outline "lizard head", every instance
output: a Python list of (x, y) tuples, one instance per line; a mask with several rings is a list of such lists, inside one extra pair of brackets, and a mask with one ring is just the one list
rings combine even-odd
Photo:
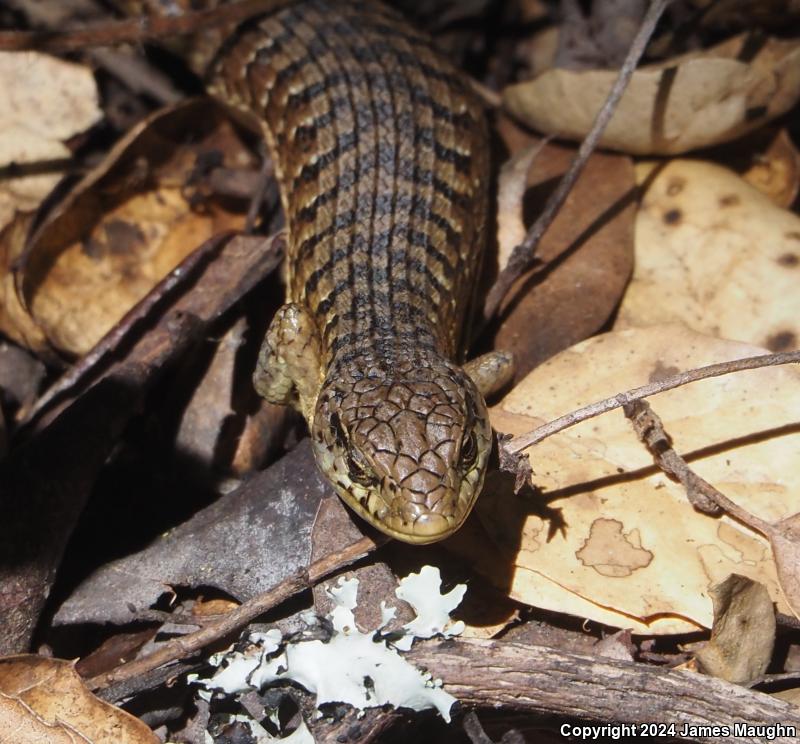
[(320, 390), (312, 427), (312, 440), (317, 462), (344, 501), (358, 514), (381, 531), (405, 542), (421, 544), (437, 541), (451, 535), (466, 519), (481, 489), (491, 446), (491, 433), (486, 406), (474, 383), (457, 365), (441, 359), (391, 365), (376, 364), (367, 359), (343, 368), (334, 367)]

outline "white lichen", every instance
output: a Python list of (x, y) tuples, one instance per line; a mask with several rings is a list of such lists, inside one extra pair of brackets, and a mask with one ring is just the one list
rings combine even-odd
[[(288, 643), (280, 650), (280, 631), (250, 635), (253, 645), (245, 651), (226, 654), (220, 668), (210, 680), (197, 680), (208, 688), (230, 694), (263, 687), (277, 680), (292, 680), (317, 696), (317, 707), (329, 703), (346, 703), (360, 710), (387, 704), (419, 711), (430, 708), (436, 708), (446, 721), (450, 720), (449, 710), (456, 699), (442, 689), (440, 680), (434, 682), (404, 659), (397, 651), (397, 647), (409, 647), (414, 638), (429, 638), (436, 634), (453, 635), (463, 630), (463, 623), (454, 623), (448, 615), (459, 603), (467, 587), (460, 585), (444, 596), (440, 594), (440, 570), (426, 565), (418, 574), (413, 574), (402, 581), (396, 593), (416, 610), (418, 618), (404, 626), (405, 634), (399, 643), (390, 644), (373, 630), (365, 634), (358, 629), (353, 612), (357, 602), (358, 579), (341, 580), (326, 591), (335, 605), (329, 616), (335, 634), (328, 641), (304, 640)], [(381, 603), (382, 629), (394, 616), (395, 610)]]

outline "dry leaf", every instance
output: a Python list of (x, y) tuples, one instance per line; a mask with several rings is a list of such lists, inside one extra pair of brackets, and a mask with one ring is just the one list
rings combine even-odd
[(771, 694), (772, 696), (786, 701), (791, 703), (799, 708), (800, 708), (800, 687), (794, 687), (785, 690), (781, 690)]
[[(632, 270), (635, 213), (633, 173), (629, 157), (598, 152), (590, 158), (570, 197), (537, 247), (540, 267), (522, 277), (511, 290), (512, 301), (504, 306), (502, 324), (495, 337), (495, 347), (515, 353), (516, 379), (520, 379), (532, 368), (554, 354), (596, 332), (607, 320), (619, 302)], [(570, 164), (575, 151), (555, 145), (535, 143), (520, 152), (504, 166), (500, 176), (498, 199), (498, 261), (502, 267), (543, 207), (548, 195)]]
[[(245, 318), (241, 318), (223, 333), (207, 365), (203, 364), (204, 360), (197, 359), (200, 365), (193, 365), (191, 384), (184, 374), (183, 380), (193, 391), (191, 398), (182, 413), (175, 443), (177, 448), (191, 462), (190, 472), (206, 482), (227, 469), (232, 448), (236, 446), (237, 432), (227, 424), (235, 422), (236, 412), (235, 384), (248, 385), (249, 380), (242, 380), (241, 370), (237, 371), (238, 357), (241, 353), (248, 324)], [(204, 366), (202, 378), (198, 379), (197, 373)]]
[[(619, 409), (556, 434), (528, 449), (534, 472), (533, 482), (545, 491), (541, 497), (509, 497), (488, 485), (476, 509), (510, 568), (506, 588), (513, 598), (536, 606), (591, 618), (604, 623), (648, 633), (683, 632), (711, 626), (712, 610), (707, 590), (733, 572), (764, 583), (783, 613), (791, 611), (780, 590), (770, 546), (764, 537), (728, 517), (713, 518), (694, 511), (681, 487), (656, 469)], [(795, 512), (800, 479), (796, 464), (800, 455), (800, 369), (775, 366), (698, 382), (651, 398), (677, 448), (696, 472), (749, 512), (773, 524)], [(663, 326), (599, 335), (562, 353), (535, 369), (491, 413), (495, 429), (517, 436), (574, 409), (681, 370), (761, 353), (758, 348), (698, 334), (680, 326)], [(502, 574), (496, 550), (479, 548), (478, 568), (496, 581)]]
[(800, 514), (794, 514), (773, 525), (768, 535), (772, 548), (782, 591), (795, 616), (800, 620)]
[(745, 684), (764, 674), (771, 660), (775, 640), (776, 624), (773, 604), (765, 587), (761, 584), (739, 575), (733, 574), (710, 590), (714, 605), (714, 617), (710, 641), (694, 653), (703, 672), (736, 684)]
[(86, 689), (72, 662), (29, 655), (20, 655), (0, 659), (0, 718), (4, 724), (0, 728), (0, 744), (20, 744), (24, 742), (46, 742), (54, 744), (76, 744), (83, 741), (92, 744), (158, 744), (159, 740), (146, 725), (126, 712), (98, 699)]
[(616, 659), (622, 661), (635, 661), (636, 647), (632, 641), (630, 630), (621, 630), (600, 640), (592, 647), (592, 651), (598, 655), (603, 657)]
[(26, 416), (38, 397), (42, 384), (45, 380), (46, 370), (44, 365), (32, 355), (17, 346), (0, 340), (0, 396), (2, 396), (2, 407), (10, 416), (13, 420), (20, 421)]
[(623, 300), (615, 328), (641, 326), (679, 321), (703, 333), (757, 344), (777, 352), (797, 347), (800, 336), (800, 293), (796, 292), (800, 275), (800, 217), (775, 206), (768, 198), (727, 169), (704, 162), (677, 160), (656, 171), (646, 164), (636, 167), (640, 182), (649, 183), (637, 218), (635, 274)]
[[(674, 154), (731, 140), (788, 111), (800, 98), (800, 43), (769, 38), (747, 63), (738, 59), (749, 36), (741, 35), (703, 53), (693, 53), (656, 66), (641, 68), (635, 72), (615, 113), (600, 141), (601, 146), (635, 154)], [(613, 70), (574, 71), (554, 68), (532, 80), (508, 86), (503, 93), (504, 104), (511, 113), (538, 131), (580, 141), (589, 130), (617, 75)]]
[(27, 705), (0, 692), (0, 721), (2, 725), (0, 729), (0, 744), (59, 744), (77, 744), (82, 741), (90, 744), (89, 740), (73, 731), (67, 726), (60, 722), (51, 725), (39, 718)]
[[(238, 600), (246, 600), (276, 585), (298, 570), (306, 568), (310, 561), (312, 525), (322, 510), (320, 505), (330, 501), (341, 512), (347, 511), (316, 467), (309, 442), (305, 441), (270, 467), (246, 481), (236, 490), (219, 499), (144, 548), (100, 567), (84, 580), (59, 608), (54, 619), (55, 625), (110, 622), (122, 625), (131, 621), (131, 606), (138, 610), (148, 609), (171, 586), (219, 588)], [(335, 547), (340, 550), (346, 539), (357, 540), (364, 536), (352, 525), (348, 534), (334, 533), (337, 540), (331, 549), (320, 551), (325, 556)]]
[[(38, 228), (21, 259), (17, 277), (17, 291), (30, 316), (46, 336), (48, 345), (72, 354), (84, 354), (173, 267), (211, 235), (241, 224), (242, 216), (206, 199), (203, 212), (192, 208), (186, 188), (198, 160), (225, 157), (228, 167), (251, 165), (253, 161), (232, 128), (211, 103), (193, 101), (159, 112), (146, 120), (114, 147), (102, 163), (84, 178)], [(3, 330), (19, 340), (20, 328), (3, 326)]]
[(28, 237), (29, 229), (34, 217), (33, 213), (19, 213), (4, 230), (0, 231), (0, 330), (20, 345), (33, 350), (47, 348), (47, 341), (44, 333), (31, 317), (21, 302), (16, 290), (13, 269), (24, 252)]
[[(103, 116), (98, 106), (98, 95), (92, 71), (86, 67), (34, 52), (0, 52), (0, 167), (13, 164), (17, 167), (49, 161), (58, 161), (70, 157), (71, 152), (64, 142), (89, 128)], [(60, 179), (64, 168), (63, 163), (61, 168), (29, 175), (22, 175), (0, 179), (0, 231), (10, 222), (17, 211), (28, 212), (35, 210)]]
[(800, 17), (800, 2), (796, 0), (691, 0), (692, 4), (704, 9), (700, 19), (703, 26), (727, 30), (733, 27), (751, 29), (758, 26), (764, 26), (780, 30), (786, 28), (786, 25)]
[(767, 196), (779, 207), (787, 209), (792, 206), (800, 188), (800, 155), (786, 129), (781, 129), (764, 152), (756, 155), (750, 168), (742, 175), (745, 180)]

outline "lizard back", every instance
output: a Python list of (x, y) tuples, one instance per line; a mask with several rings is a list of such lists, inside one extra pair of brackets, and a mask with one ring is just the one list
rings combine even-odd
[(423, 34), (412, 29), (396, 12), (374, 2), (304, 0), (243, 27), (218, 60), (212, 90), (218, 97), (260, 118), (273, 160), (288, 225), (288, 300), (307, 306), (317, 322), (327, 366), (336, 359), (344, 363), (368, 349), (388, 363), (433, 349), (451, 358), (459, 352), (482, 249), (486, 203), (487, 137), (482, 109), (465, 81)]

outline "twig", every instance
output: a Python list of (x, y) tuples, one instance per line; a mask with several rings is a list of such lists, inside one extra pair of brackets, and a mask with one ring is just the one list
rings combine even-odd
[(185, 658), (212, 643), (242, 628), (255, 618), (267, 612), (301, 591), (368, 554), (377, 546), (372, 538), (364, 537), (336, 554), (321, 559), (311, 564), (307, 571), (294, 573), (271, 589), (245, 602), (237, 608), (204, 626), (199, 630), (171, 640), (149, 655), (122, 665), (111, 671), (89, 679), (86, 683), (90, 690), (102, 689), (126, 681), (162, 666)]
[(145, 16), (113, 22), (101, 23), (58, 31), (0, 31), (0, 51), (22, 51), (31, 50), (51, 52), (62, 52), (82, 50), (92, 47), (114, 45), (127, 42), (136, 43), (163, 37), (189, 34), (207, 28), (232, 23), (237, 23), (257, 14), (275, 10), (288, 4), (289, 0), (242, 0), (236, 3), (202, 11), (189, 12), (179, 16)]
[(591, 129), (582, 142), (568, 170), (548, 199), (542, 212), (532, 226), (521, 243), (512, 251), (507, 264), (499, 274), (486, 299), (483, 312), (484, 323), (491, 320), (514, 282), (531, 266), (535, 256), (535, 250), (544, 234), (553, 221), (584, 168), (614, 112), (646, 47), (659, 19), (671, 0), (652, 0), (652, 1), (605, 102), (596, 117)]
[(235, 235), (231, 230), (214, 236), (186, 256), (180, 263), (165, 276), (104, 335), (98, 342), (39, 397), (28, 413), (26, 420), (22, 423), (22, 427), (28, 427), (35, 423), (42, 412), (54, 399), (79, 386), (117, 349), (122, 341), (143, 321), (152, 316), (156, 307), (161, 304), (174, 292), (196, 279), (198, 269), (211, 257), (216, 254)]
[[(582, 732), (582, 737), (608, 741), (621, 735), (624, 740), (640, 740), (641, 730), (630, 725), (654, 722), (674, 727), (676, 739), (685, 726), (705, 727), (697, 731), (689, 730), (680, 740), (718, 742), (711, 729), (714, 725), (731, 727), (724, 741), (728, 744), (764, 742), (764, 735), (733, 729), (735, 723), (745, 726), (783, 726), (783, 732), (775, 730), (775, 741), (796, 742), (800, 724), (800, 713), (796, 707), (784, 701), (711, 677), (688, 671), (667, 670), (650, 665), (576, 653), (534, 644), (470, 639), (422, 644), (414, 647), (405, 658), (444, 681), (444, 688), (465, 705), (517, 711), (553, 716), (564, 719), (570, 730), (561, 729), (562, 736), (574, 732), (569, 721), (585, 727), (585, 720), (615, 724), (616, 730)], [(627, 733), (618, 724), (628, 724)]]
[(774, 526), (742, 508), (694, 472), (680, 455), (672, 448), (660, 418), (645, 401), (636, 401), (623, 407), (625, 412), (643, 443), (654, 456), (657, 465), (668, 474), (677, 479), (685, 487), (690, 502), (701, 511), (711, 514), (716, 514), (723, 510), (744, 524), (760, 532), (768, 538), (774, 533)]
[(274, 176), (274, 166), (272, 160), (266, 152), (263, 152), (261, 166), (259, 173), (256, 187), (252, 195), (247, 213), (244, 231), (248, 235), (254, 232), (255, 224), (263, 204), (265, 195), (270, 181)]
[(551, 421), (525, 434), (514, 437), (502, 446), (510, 454), (515, 454), (537, 443), (562, 430), (606, 412), (644, 398), (700, 380), (750, 369), (796, 363), (800, 363), (800, 351), (793, 351), (749, 357), (710, 365), (679, 373), (649, 384), (623, 392), (609, 398), (590, 404)]
[(638, 400), (623, 406), (624, 413), (631, 422), (638, 436), (653, 456), (656, 462), (663, 471), (677, 480), (683, 485), (693, 506), (703, 512), (714, 516), (720, 512), (719, 501), (724, 498), (723, 494), (694, 472), (682, 456), (678, 454), (672, 446), (671, 438), (664, 428), (662, 420), (645, 400)]
[(200, 273), (190, 290), (173, 301), (152, 325), (119, 350), (121, 354), (100, 369), (87, 390), (72, 401), (55, 402), (38, 422), (44, 428), (16, 448), (0, 467), (0, 587), (14, 587), (14, 591), (0, 591), (0, 653), (20, 652), (28, 647), (69, 538), (102, 466), (132, 418), (140, 412), (143, 398), (168, 367), (195, 348), (209, 328), (280, 262), (278, 250), (264, 250), (263, 239), (240, 236), (226, 242), (216, 257)]
[(162, 105), (173, 104), (185, 96), (176, 88), (165, 74), (152, 68), (148, 63), (141, 58), (128, 53), (115, 50), (101, 48), (93, 51), (90, 56), (103, 68), (122, 82), (131, 91), (138, 94), (144, 93)]

